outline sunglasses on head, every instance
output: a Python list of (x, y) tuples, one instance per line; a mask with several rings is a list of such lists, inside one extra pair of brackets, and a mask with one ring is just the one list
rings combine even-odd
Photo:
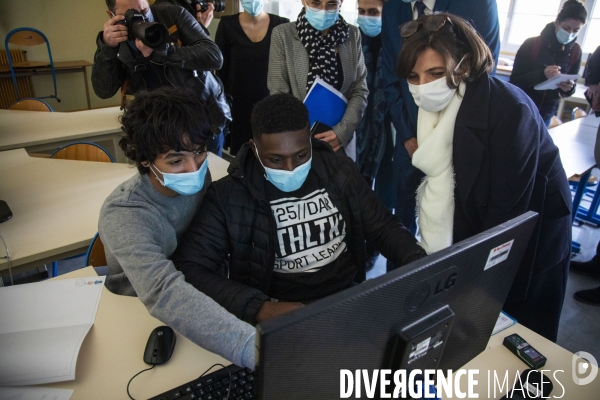
[(449, 17), (445, 15), (433, 15), (428, 17), (425, 21), (416, 20), (410, 21), (400, 26), (399, 29), (401, 37), (407, 38), (415, 34), (422, 26), (430, 32), (437, 32), (448, 22), (453, 25)]

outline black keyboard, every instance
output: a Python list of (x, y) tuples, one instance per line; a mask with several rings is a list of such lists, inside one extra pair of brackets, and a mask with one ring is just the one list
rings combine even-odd
[(150, 400), (215, 400), (237, 400), (252, 399), (256, 398), (255, 392), (254, 371), (241, 367), (232, 364), (226, 367), (207, 374), (186, 384), (179, 386), (152, 398)]

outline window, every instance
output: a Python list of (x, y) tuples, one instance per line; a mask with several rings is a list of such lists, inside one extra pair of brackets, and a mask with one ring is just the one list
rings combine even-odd
[[(501, 47), (503, 51), (515, 53), (523, 42), (528, 38), (538, 36), (547, 24), (555, 20), (566, 0), (497, 0), (500, 28)], [(593, 52), (600, 44), (600, 0), (585, 0), (583, 2), (588, 12), (588, 21), (579, 34), (577, 41), (582, 47), (584, 53)]]
[(554, 21), (559, 11), (564, 0), (497, 0), (500, 25), (500, 36), (503, 50), (511, 52), (515, 52), (527, 38), (538, 36), (546, 25), (550, 22)]
[[(600, 44), (600, 0), (596, 0), (593, 5), (589, 6), (590, 5), (586, 4), (586, 8), (588, 8), (588, 13), (591, 14), (591, 18), (588, 17), (587, 27), (584, 27), (585, 31), (584, 33), (583, 44), (582, 48), (584, 53), (592, 53)], [(582, 42), (578, 41), (581, 45)], [(591, 0), (587, 1), (591, 3)]]

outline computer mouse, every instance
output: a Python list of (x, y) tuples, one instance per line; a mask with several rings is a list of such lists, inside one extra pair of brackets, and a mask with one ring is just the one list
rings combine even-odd
[(165, 326), (159, 326), (152, 331), (148, 340), (144, 353), (144, 362), (151, 365), (158, 364), (164, 364), (171, 358), (174, 348), (176, 340), (176, 336), (172, 328)]

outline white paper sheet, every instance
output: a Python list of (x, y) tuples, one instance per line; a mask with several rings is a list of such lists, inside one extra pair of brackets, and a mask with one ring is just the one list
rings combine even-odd
[(57, 280), (0, 288), (0, 361), (0, 385), (8, 386), (40, 384), (74, 379), (77, 356), (82, 343), (94, 321), (101, 295), (105, 277), (92, 277), (63, 280)]
[(69, 400), (75, 390), (37, 387), (0, 387), (0, 400)]
[(572, 79), (575, 83), (580, 76), (576, 74), (572, 75), (564, 74), (559, 74), (533, 87), (536, 90), (550, 90), (557, 89), (559, 83), (567, 81)]

